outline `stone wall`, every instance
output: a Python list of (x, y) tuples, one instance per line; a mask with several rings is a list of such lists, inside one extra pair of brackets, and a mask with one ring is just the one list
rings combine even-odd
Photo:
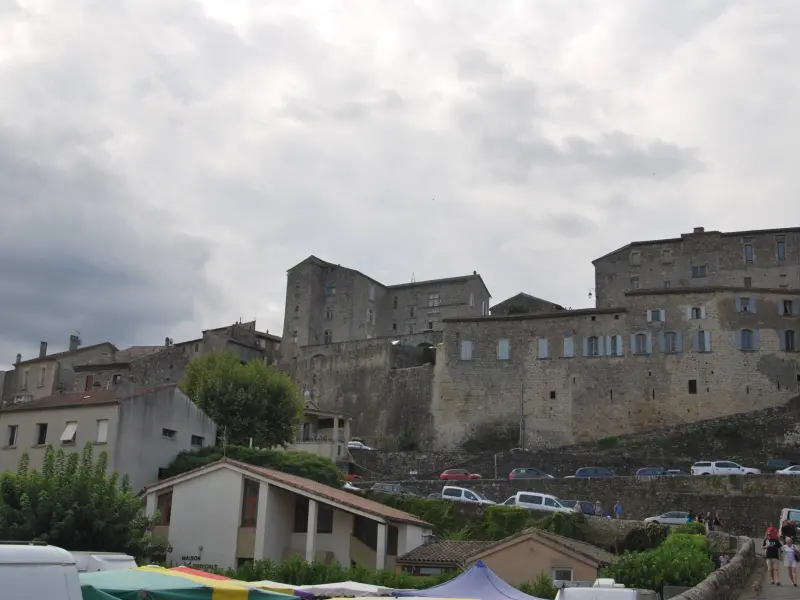
[[(489, 480), (478, 482), (458, 482), (452, 484), (474, 489), (494, 502), (501, 502), (518, 491), (534, 491), (553, 495), (562, 499), (593, 501), (599, 500), (608, 512), (618, 500), (622, 503), (625, 518), (639, 520), (674, 510), (683, 510), (695, 512), (719, 511), (726, 531), (734, 530), (742, 535), (761, 536), (768, 525), (777, 525), (782, 508), (800, 506), (800, 479), (769, 476), (749, 476), (745, 477), (687, 477), (648, 481), (639, 481), (634, 478), (529, 480), (525, 481)], [(404, 487), (423, 496), (441, 491), (444, 481), (401, 481)]]
[[(800, 317), (779, 315), (779, 305), (787, 297), (800, 306), (800, 293), (707, 289), (694, 291), (668, 290), (630, 295), (626, 309), (569, 311), (551, 314), (448, 320), (436, 364), (432, 412), (437, 433), (435, 449), (497, 450), (523, 444), (527, 447), (560, 446), (656, 429), (662, 426), (694, 422), (782, 405), (798, 394), (800, 353), (783, 351), (778, 338), (782, 331), (793, 329), (800, 341)], [(755, 347), (751, 352), (738, 348), (736, 332), (745, 329), (755, 332)], [(756, 311), (745, 314), (736, 311), (737, 298), (750, 297)], [(704, 331), (710, 336), (710, 352), (699, 351), (693, 340)], [(646, 347), (643, 354), (634, 353), (634, 336), (641, 334)], [(622, 356), (609, 355), (611, 337), (616, 336)], [(675, 352), (669, 351), (663, 342), (669, 334), (676, 338)], [(656, 322), (649, 317), (655, 309), (665, 317)], [(507, 359), (500, 355), (501, 344), (509, 348)], [(595, 357), (587, 350), (595, 343), (599, 349)], [(693, 318), (692, 308), (700, 308), (700, 318)], [(464, 346), (472, 347), (468, 357)]]
[(674, 597), (679, 600), (737, 600), (754, 570), (756, 563), (755, 542), (751, 539), (744, 539), (738, 551), (727, 565), (714, 571), (702, 582), (690, 589)]

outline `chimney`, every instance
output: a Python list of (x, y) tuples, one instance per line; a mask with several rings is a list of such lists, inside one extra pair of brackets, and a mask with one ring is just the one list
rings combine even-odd
[(172, 339), (168, 337), (166, 337), (165, 340), (165, 347), (167, 348), (171, 347), (172, 343)]
[(21, 361), (21, 357), (22, 358), (20, 353), (19, 352), (16, 356), (15, 365), (19, 365)]
[(48, 345), (46, 341), (41, 341), (40, 343), (39, 358), (45, 358), (47, 354), (47, 345)]
[(73, 352), (77, 350), (81, 344), (81, 340), (79, 336), (74, 334), (70, 335), (69, 344), (69, 352)]
[(704, 233), (704, 227), (695, 227), (693, 231), (694, 234), (697, 234)]
[(477, 272), (475, 269), (473, 272), (474, 277), (476, 274), (477, 276)]

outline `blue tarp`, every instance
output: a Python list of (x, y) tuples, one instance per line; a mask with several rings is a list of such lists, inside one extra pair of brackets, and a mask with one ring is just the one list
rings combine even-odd
[(488, 568), (480, 559), (471, 568), (455, 578), (445, 583), (417, 592), (416, 596), (447, 598), (463, 598), (483, 600), (542, 600), (535, 597), (527, 595), (507, 583)]

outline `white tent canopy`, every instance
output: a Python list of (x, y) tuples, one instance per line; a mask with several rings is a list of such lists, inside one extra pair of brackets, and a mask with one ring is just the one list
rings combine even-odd
[(391, 588), (352, 581), (347, 581), (343, 582), (317, 585), (294, 586), (297, 589), (308, 592), (315, 596), (331, 598), (340, 597), (368, 597), (391, 596), (396, 592), (410, 592), (406, 590), (395, 590)]

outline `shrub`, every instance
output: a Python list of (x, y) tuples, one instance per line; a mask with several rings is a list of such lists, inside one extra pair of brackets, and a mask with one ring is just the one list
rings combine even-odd
[(628, 587), (651, 589), (661, 593), (665, 585), (685, 586), (692, 587), (698, 584), (714, 570), (714, 565), (707, 551), (707, 542), (703, 536), (679, 534), (670, 537), (658, 548), (641, 552), (628, 552), (614, 559), (609, 567), (603, 570), (602, 576), (612, 578)]
[(619, 443), (619, 439), (616, 435), (602, 438), (597, 441), (597, 446), (599, 450), (607, 450), (612, 449), (617, 447)]
[(672, 530), (672, 534), (681, 534), (706, 535), (706, 527), (704, 523), (691, 522), (676, 527)]
[(521, 584), (518, 589), (524, 593), (537, 598), (549, 600), (554, 600), (559, 590), (554, 586), (550, 577), (542, 570), (533, 582)]
[(647, 522), (633, 528), (625, 537), (618, 547), (618, 552), (640, 552), (658, 547), (665, 541), (669, 532), (667, 527), (659, 523), (651, 522)]
[[(334, 487), (341, 488), (344, 482), (342, 471), (329, 460), (313, 454), (302, 452), (288, 452), (271, 450), (255, 449), (243, 446), (226, 446), (225, 456), (230, 459), (307, 478), (317, 482)], [(165, 470), (164, 477), (171, 477), (215, 462), (223, 457), (222, 447), (206, 447), (198, 450), (181, 452)]]

